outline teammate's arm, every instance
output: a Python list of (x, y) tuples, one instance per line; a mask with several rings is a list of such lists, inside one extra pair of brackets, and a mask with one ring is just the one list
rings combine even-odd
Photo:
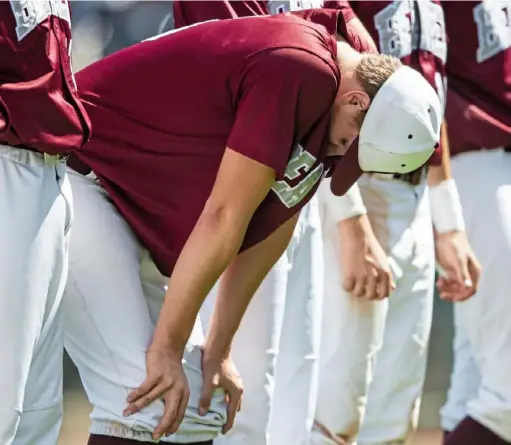
[(430, 187), (430, 197), (432, 217), (436, 237), (435, 242), (437, 261), (440, 274), (438, 285), (441, 297), (454, 301), (462, 301), (473, 295), (477, 288), (481, 269), (477, 259), (471, 248), (465, 233), (464, 223), (461, 205), (455, 183), (452, 177), (450, 167), (450, 154), (445, 121), (441, 133), (442, 156), (440, 165), (430, 165), (428, 175), (428, 183)]

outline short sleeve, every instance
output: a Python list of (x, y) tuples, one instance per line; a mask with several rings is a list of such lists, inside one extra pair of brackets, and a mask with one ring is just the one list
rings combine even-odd
[(231, 86), (236, 112), (235, 121), (226, 146), (275, 170), (279, 179), (283, 178), (285, 169), (293, 148), (311, 129), (319, 121), (329, 112), (337, 91), (337, 78), (332, 68), (321, 58), (305, 50), (287, 48), (266, 50), (247, 58), (231, 80)]

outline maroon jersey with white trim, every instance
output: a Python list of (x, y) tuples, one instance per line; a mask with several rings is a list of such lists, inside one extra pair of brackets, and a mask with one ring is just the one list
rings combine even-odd
[(243, 250), (263, 240), (300, 210), (311, 198), (330, 166), (326, 154), (331, 109), (340, 81), (336, 42), (326, 28), (298, 18), (283, 15), (212, 21), (170, 32), (115, 53), (86, 68), (76, 75), (81, 97), (94, 125), (94, 132), (90, 142), (76, 154), (84, 163), (93, 169), (112, 200), (151, 254), (160, 271), (166, 275), (170, 273), (210, 194), (226, 147), (277, 171), (276, 182), (253, 216), (245, 236)]
[(446, 114), (451, 150), (453, 154), (464, 151), (507, 146), (511, 146), (511, 0), (493, 0), (491, 1), (444, 1), (443, 6), (445, 11), (447, 32), (449, 40), (449, 54), (447, 64), (447, 71), (449, 88)]
[(57, 154), (79, 148), (87, 141), (90, 135), (90, 123), (77, 95), (71, 67), (70, 54), (71, 33), (70, 26), (70, 12), (68, 2), (64, 0), (53, 0), (19, 1), (0, 1), (0, 143), (26, 147), (51, 154)]

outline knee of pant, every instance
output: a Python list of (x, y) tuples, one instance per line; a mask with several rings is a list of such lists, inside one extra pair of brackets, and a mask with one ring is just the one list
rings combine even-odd
[(13, 445), (37, 444), (38, 445), (55, 445), (58, 441), (62, 420), (63, 410), (62, 401), (52, 406), (36, 409), (23, 410)]

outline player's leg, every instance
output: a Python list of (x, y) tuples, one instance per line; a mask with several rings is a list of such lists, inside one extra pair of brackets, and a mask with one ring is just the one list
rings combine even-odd
[(293, 238), (287, 251), (290, 269), (287, 284), (284, 318), (276, 371), (274, 400), (271, 411), (270, 430), (270, 445), (288, 444), (304, 445), (309, 443), (313, 423), (317, 392), (318, 365), (321, 328), (323, 261), (321, 247), (321, 231), (317, 199), (313, 199), (302, 211)]
[(312, 436), (314, 445), (329, 445), (333, 443), (326, 435), (324, 429), (330, 434), (349, 440), (354, 439), (358, 433), (364, 416), (367, 397), (368, 386), (372, 377), (376, 356), (381, 347), (387, 309), (387, 300), (380, 302), (372, 302), (353, 297), (342, 288), (342, 273), (340, 261), (340, 241), (336, 221), (331, 220), (327, 212), (321, 211), (324, 264), (324, 294), (321, 345), (320, 356), (318, 397), (315, 418), (317, 423)]
[(374, 377), (369, 390), (366, 415), (357, 443), (363, 445), (404, 444), (415, 430), (417, 425), (421, 396), (426, 372), (428, 343), (432, 319), (434, 284), (434, 243), (426, 185), (413, 186), (403, 181), (383, 180), (374, 175), (360, 184), (362, 196), (368, 209), (372, 226), (378, 239), (390, 257), (392, 270), (396, 281), (396, 289), (390, 296), (382, 350), (378, 354)]
[[(244, 389), (242, 405), (242, 410), (238, 413), (233, 427), (226, 436), (222, 436), (215, 440), (215, 444), (232, 445), (267, 445), (270, 411), (274, 393), (275, 370), (283, 321), (286, 293), (286, 288), (289, 265), (286, 252), (274, 266), (261, 284), (248, 307), (233, 341), (232, 352), (233, 360), (242, 379)], [(218, 285), (216, 285), (209, 294), (200, 311), (200, 317), (203, 328), (206, 333), (213, 312)]]
[(481, 377), (481, 383), (476, 397), (467, 404), (468, 417), (450, 434), (446, 443), (450, 445), (480, 443), (489, 445), (511, 443), (511, 355), (509, 351), (511, 343), (511, 319), (509, 315), (509, 290), (511, 286), (511, 184), (511, 154), (500, 150), (486, 150), (458, 155), (452, 161), (453, 174), (458, 185), (470, 242), (483, 267), (478, 291), (474, 297), (460, 305), (460, 312)]
[(476, 397), (480, 384), (481, 378), (472, 352), (472, 348), (462, 318), (463, 317), (461, 303), (454, 305), (454, 320), (455, 334), (453, 344), (453, 367), (450, 379), (450, 386), (447, 395), (447, 400), (440, 412), (442, 428), (446, 434), (450, 433), (467, 415), (467, 408), (468, 402)]
[(0, 237), (0, 342), (0, 441), (2, 445), (21, 444), (52, 445), (56, 443), (60, 428), (62, 409), (62, 338), (58, 318), (60, 302), (67, 271), (67, 234), (71, 221), (71, 202), (70, 189), (66, 185), (64, 164), (46, 166), (43, 156), (29, 151), (0, 145), (0, 175), (2, 182), (0, 189), (0, 214), (2, 218)]
[[(131, 417), (123, 417), (127, 394), (145, 379), (145, 352), (151, 340), (154, 328), (145, 292), (151, 284), (142, 285), (141, 275), (145, 270), (141, 262), (144, 252), (128, 225), (116, 210), (104, 191), (97, 182), (73, 173), (71, 179), (75, 200), (75, 225), (70, 247), (70, 269), (63, 304), (66, 349), (77, 366), (89, 400), (93, 406), (90, 444), (100, 443), (104, 436), (113, 436), (123, 439), (134, 439), (141, 442), (152, 442), (152, 433), (163, 413), (163, 403), (159, 400)], [(217, 413), (211, 412), (202, 419), (201, 431), (180, 429), (181, 437), (187, 443), (211, 441), (221, 429), (222, 418)], [(192, 393), (191, 400), (197, 397), (196, 373), (187, 366), (186, 371)], [(185, 358), (195, 362), (195, 368), (200, 366), (200, 352), (195, 348), (188, 349)], [(189, 404), (183, 425), (194, 415)], [(160, 289), (158, 283), (153, 285), (155, 292)], [(170, 442), (176, 438), (172, 437), (163, 439)]]

